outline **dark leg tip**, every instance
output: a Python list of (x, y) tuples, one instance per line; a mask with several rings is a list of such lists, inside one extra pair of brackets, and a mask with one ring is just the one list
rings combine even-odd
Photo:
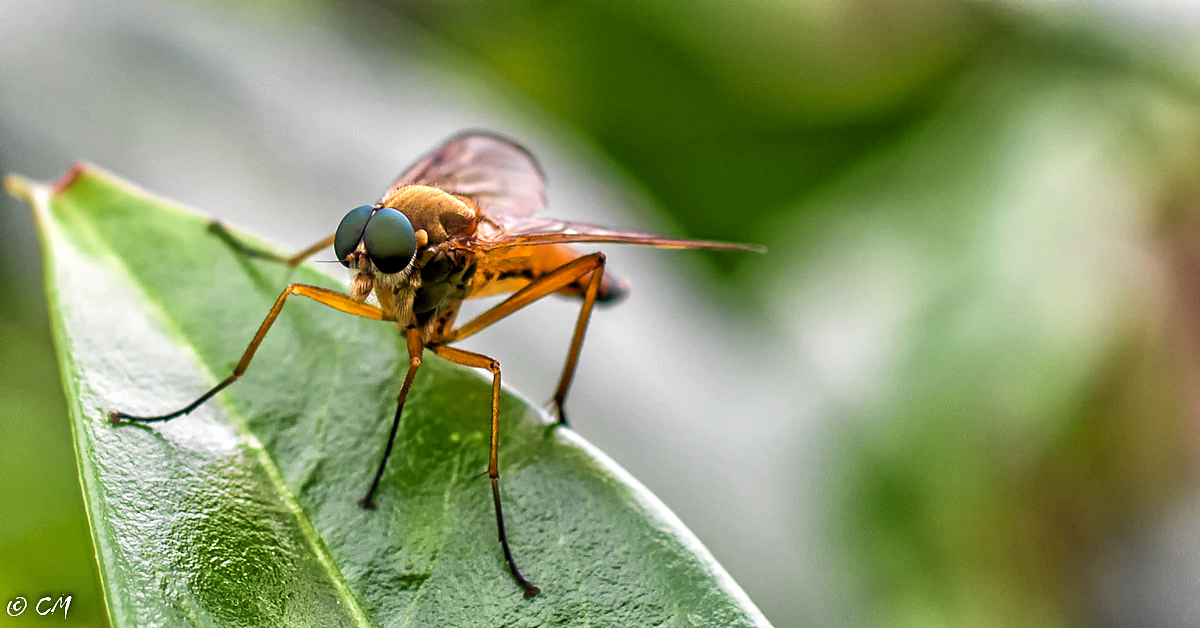
[(358, 500), (358, 504), (363, 508), (367, 510), (376, 510), (376, 504), (372, 496), (368, 495)]
[(524, 587), (523, 598), (531, 598), (535, 596), (540, 592), (540, 588), (531, 584), (527, 583)]
[(122, 420), (122, 414), (115, 411), (108, 412), (108, 419), (111, 424), (115, 426), (120, 424)]
[(568, 422), (563, 405), (559, 400), (555, 399), (550, 402), (550, 409), (551, 411), (557, 419), (557, 425), (567, 426)]

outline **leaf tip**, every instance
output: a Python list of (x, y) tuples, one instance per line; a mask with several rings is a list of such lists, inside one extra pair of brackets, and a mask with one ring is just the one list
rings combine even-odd
[(73, 164), (62, 176), (49, 186), (50, 195), (57, 195), (67, 190), (90, 166), (84, 162), (80, 161)]
[(30, 180), (21, 175), (14, 173), (7, 173), (3, 179), (3, 188), (13, 197), (28, 203), (32, 201), (32, 189), (34, 185)]
[(7, 173), (3, 179), (3, 187), (10, 195), (32, 205), (37, 195), (41, 193), (47, 193), (52, 196), (62, 193), (75, 183), (84, 172), (92, 167), (88, 164), (81, 161), (74, 164), (61, 176), (48, 186), (36, 183), (25, 176), (15, 173)]

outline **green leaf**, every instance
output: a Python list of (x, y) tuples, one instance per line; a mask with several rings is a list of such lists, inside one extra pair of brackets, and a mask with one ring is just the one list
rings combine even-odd
[(343, 314), (306, 299), (290, 299), (243, 378), (186, 417), (155, 425), (110, 425), (105, 415), (113, 409), (151, 415), (179, 408), (229, 373), (282, 288), (293, 280), (341, 289), (337, 280), (309, 268), (294, 269), (242, 256), (213, 234), (206, 218), (170, 205), (91, 167), (79, 166), (53, 186), (37, 186), (14, 176), (5, 180), (10, 191), (32, 203), (41, 234), (55, 336), (73, 424), (80, 475), (113, 625), (310, 626), (767, 625), (760, 613), (684, 526), (638, 483), (570, 430), (557, 428), (521, 399), (507, 393), (502, 401), (500, 462), (506, 521), (516, 560), (543, 593), (526, 600), (509, 573), (498, 543), (488, 481), (478, 475), (487, 468), (489, 385), (481, 375), (427, 355), (406, 408), (395, 451), (371, 512), (358, 505), (384, 446), (406, 360), (395, 326)]

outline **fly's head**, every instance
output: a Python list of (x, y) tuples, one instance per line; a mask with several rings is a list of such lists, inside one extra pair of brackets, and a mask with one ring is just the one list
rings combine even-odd
[(351, 290), (352, 297), (360, 302), (366, 299), (377, 286), (394, 288), (407, 285), (419, 279), (419, 271), (413, 267), (417, 251), (424, 249), (428, 243), (428, 236), (423, 229), (415, 230), (408, 217), (399, 210), (381, 205), (364, 205), (351, 210), (341, 221), (335, 233), (334, 248), (339, 261), (354, 272)]

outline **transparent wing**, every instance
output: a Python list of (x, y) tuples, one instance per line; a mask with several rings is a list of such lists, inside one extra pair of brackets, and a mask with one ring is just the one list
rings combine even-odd
[(764, 247), (746, 244), (672, 238), (643, 233), (615, 230), (599, 226), (540, 217), (502, 215), (487, 217), (477, 231), (477, 246), (482, 250), (491, 250), (530, 245), (584, 243), (619, 243), (668, 248), (735, 250), (766, 252)]
[(522, 147), (501, 137), (478, 132), (468, 132), (454, 137), (424, 157), (400, 175), (383, 196), (387, 198), (404, 186), (417, 184), (440, 188), (449, 192), (471, 198), (487, 216), (527, 216), (545, 209), (544, 178), (534, 158)]

